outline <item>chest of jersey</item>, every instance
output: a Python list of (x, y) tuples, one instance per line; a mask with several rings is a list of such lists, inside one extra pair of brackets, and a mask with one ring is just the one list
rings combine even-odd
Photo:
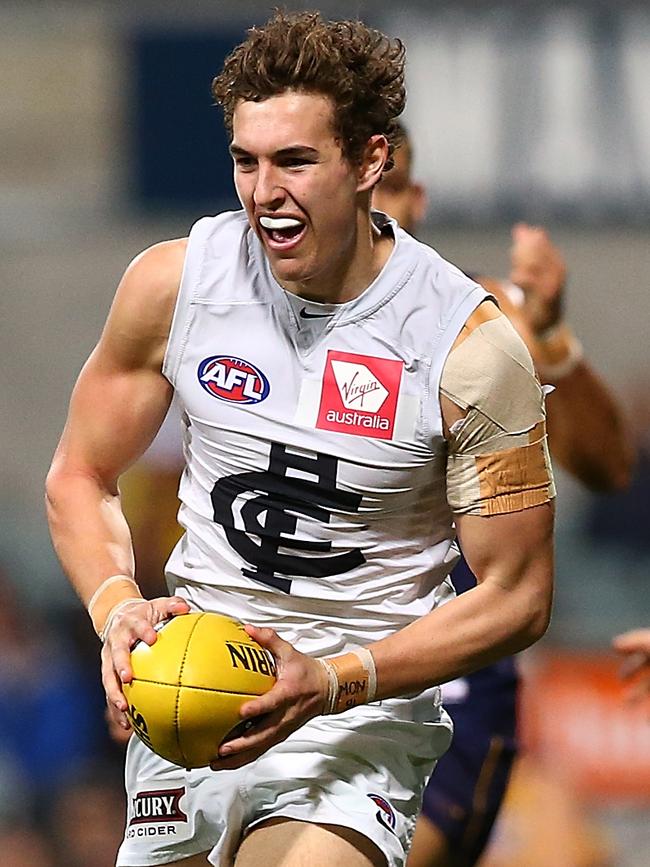
[(454, 303), (451, 295), (425, 297), (411, 277), (413, 270), (409, 254), (365, 294), (319, 329), (306, 327), (244, 235), (232, 232), (238, 246), (219, 244), (208, 263), (197, 254), (207, 246), (196, 244), (197, 258), (189, 260), (165, 366), (187, 415), (186, 471), (180, 489), (197, 564), (202, 551), (219, 552), (220, 569), (238, 583), (242, 576), (299, 595), (356, 599), (370, 592), (381, 595), (400, 586), (407, 597), (416, 575), (431, 574), (432, 564), (443, 560), (454, 532), (443, 480), (446, 457), (434, 368), (445, 354), (439, 343)]

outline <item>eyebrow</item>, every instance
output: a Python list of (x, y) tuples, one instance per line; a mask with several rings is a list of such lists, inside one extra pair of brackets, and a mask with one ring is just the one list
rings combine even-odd
[[(317, 157), (319, 153), (317, 149), (307, 146), (297, 145), (284, 148), (274, 152), (273, 156), (277, 158), (301, 156)], [(252, 156), (249, 152), (237, 145), (231, 144), (229, 148), (230, 154), (234, 157), (245, 157)]]

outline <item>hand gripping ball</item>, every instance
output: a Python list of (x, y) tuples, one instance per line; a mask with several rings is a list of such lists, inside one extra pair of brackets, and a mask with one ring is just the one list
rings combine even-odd
[(131, 651), (133, 681), (122, 686), (129, 706), (127, 713), (135, 733), (142, 742), (161, 757), (184, 768), (205, 767), (216, 756), (219, 745), (251, 725), (240, 720), (239, 709), (246, 701), (268, 691), (275, 682), (276, 667), (272, 656), (247, 634), (240, 623), (228, 617), (213, 613), (192, 613), (175, 617), (157, 627), (158, 637), (152, 647), (141, 641)]

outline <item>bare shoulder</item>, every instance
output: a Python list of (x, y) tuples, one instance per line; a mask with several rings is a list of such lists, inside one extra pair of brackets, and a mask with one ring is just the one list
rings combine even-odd
[(158, 365), (162, 360), (166, 346), (181, 280), (187, 245), (187, 237), (158, 243), (148, 248), (134, 258), (127, 268), (119, 284), (102, 337), (101, 344), (124, 363), (140, 366)]
[(496, 319), (501, 318), (504, 314), (496, 304), (490, 299), (486, 299), (475, 308), (466, 320), (453, 345), (454, 349), (461, 343), (478, 327), (484, 323)]
[(489, 277), (480, 276), (477, 280), (484, 288), (494, 296), (500, 309), (508, 318), (529, 347), (533, 341), (534, 337), (519, 308), (513, 302), (505, 290), (502, 281)]
[(179, 290), (187, 245), (187, 238), (183, 238), (160, 242), (148, 248), (134, 258), (127, 268), (118, 288), (115, 301), (117, 305), (125, 307), (133, 314), (138, 314), (138, 321), (142, 320), (141, 325), (156, 327), (162, 322), (169, 324)]

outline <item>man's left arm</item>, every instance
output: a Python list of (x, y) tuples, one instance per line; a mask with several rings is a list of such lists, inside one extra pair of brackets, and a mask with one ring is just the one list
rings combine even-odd
[(447, 682), (526, 648), (542, 637), (550, 621), (553, 575), (553, 506), (548, 503), (518, 512), (487, 517), (467, 515), (458, 519), (459, 539), (468, 564), (479, 580), (477, 586), (389, 637), (373, 644), (371, 648), (377, 670), (377, 699), (420, 690), (430, 684)]
[(468, 320), (447, 359), (441, 382), (441, 408), (448, 441), (447, 496), (454, 515), (461, 549), (478, 581), (477, 586), (393, 635), (371, 646), (377, 669), (377, 698), (415, 691), (433, 683), (443, 683), (530, 646), (545, 633), (550, 619), (553, 587), (553, 502), (555, 491), (546, 441), (544, 397), (528, 351), (508, 319), (490, 301), (481, 304)]

